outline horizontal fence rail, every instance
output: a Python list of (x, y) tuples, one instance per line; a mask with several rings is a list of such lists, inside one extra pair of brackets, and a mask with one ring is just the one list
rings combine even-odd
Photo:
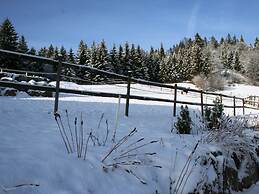
[[(204, 103), (204, 95), (211, 95), (216, 97), (220, 97), (221, 102), (223, 97), (233, 99), (233, 106), (228, 105), (224, 105), (225, 108), (234, 108), (234, 115), (236, 115), (236, 108), (243, 108), (243, 115), (246, 108), (258, 110), (258, 108), (247, 106), (245, 105), (250, 103), (250, 99), (246, 99), (239, 97), (232, 96), (219, 93), (210, 92), (196, 89), (181, 87), (176, 84), (172, 85), (149, 81), (132, 77), (130, 72), (128, 76), (94, 68), (90, 64), (86, 65), (72, 64), (70, 63), (39, 56), (25, 54), (11, 51), (8, 51), (0, 49), (0, 56), (9, 57), (14, 57), (28, 60), (44, 64), (49, 64), (55, 66), (60, 72), (47, 73), (43, 72), (37, 72), (21, 70), (5, 69), (0, 70), (6, 72), (23, 73), (27, 74), (44, 75), (55, 75), (57, 83), (56, 87), (33, 85), (16, 82), (4, 81), (0, 81), (0, 86), (5, 87), (9, 87), (17, 89), (22, 91), (29, 90), (36, 90), (54, 92), (56, 93), (55, 104), (55, 108), (54, 112), (56, 112), (58, 107), (58, 92), (65, 93), (83, 95), (117, 98), (121, 97), (126, 99), (126, 109), (125, 114), (127, 117), (129, 110), (129, 103), (130, 99), (142, 100), (147, 101), (151, 101), (166, 102), (173, 103), (174, 109), (174, 116), (176, 116), (176, 105), (179, 104), (201, 106), (201, 111), (203, 116), (203, 108), (206, 106), (214, 106), (214, 104), (210, 104)], [(88, 72), (108, 77), (122, 80), (125, 83), (127, 83), (127, 94), (121, 94), (102, 92), (95, 92), (91, 91), (62, 88), (59, 87), (59, 83), (61, 78), (80, 81), (84, 83), (90, 83), (93, 81), (64, 75), (63, 76), (60, 70), (65, 67), (73, 67), (79, 69), (83, 69)], [(135, 88), (130, 86), (132, 82), (150, 86), (154, 86), (163, 88), (170, 89), (175, 92), (173, 97), (172, 95), (172, 99), (166, 99), (153, 97), (139, 96), (130, 94), (130, 90)], [(181, 101), (177, 100), (177, 91), (181, 91), (186, 93), (191, 92), (197, 93), (200, 97), (201, 100), (200, 103), (195, 102), (191, 102)], [(237, 106), (236, 101), (238, 100), (242, 102), (242, 106)]]

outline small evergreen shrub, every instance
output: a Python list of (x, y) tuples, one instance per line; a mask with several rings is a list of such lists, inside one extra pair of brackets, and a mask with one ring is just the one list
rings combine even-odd
[(218, 97), (212, 102), (214, 103), (214, 107), (213, 108), (207, 107), (205, 107), (205, 111), (204, 114), (205, 120), (209, 129), (218, 128), (220, 123), (220, 121), (223, 115), (223, 109), (224, 111), (223, 105), (220, 99)]
[(178, 118), (177, 122), (175, 123), (175, 127), (180, 134), (190, 134), (191, 128), (191, 119), (189, 115), (189, 111), (187, 106), (183, 107), (184, 106), (181, 106), (181, 110), (180, 115)]

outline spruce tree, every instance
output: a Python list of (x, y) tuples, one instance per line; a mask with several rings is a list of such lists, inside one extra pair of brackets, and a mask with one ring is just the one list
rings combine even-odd
[(54, 48), (52, 44), (51, 44), (48, 49), (47, 56), (49, 58), (54, 58)]
[(191, 119), (189, 115), (189, 111), (187, 106), (184, 106), (186, 107), (181, 106), (180, 116), (177, 118), (177, 122), (175, 123), (175, 127), (180, 134), (190, 134), (191, 130)]
[(224, 66), (228, 69), (233, 69), (233, 67), (234, 55), (232, 51), (230, 51), (228, 55), (227, 61), (227, 65), (226, 63), (227, 66)]
[(257, 49), (259, 49), (259, 38), (257, 36), (255, 40), (254, 47)]
[(245, 43), (245, 42), (242, 34), (240, 37), (240, 42)]
[(236, 72), (241, 72), (243, 68), (243, 67), (240, 62), (239, 55), (239, 54), (236, 50), (234, 57), (234, 67), (233, 65), (234, 70), (238, 71)]
[(28, 51), (28, 54), (32, 55), (36, 55), (36, 49), (34, 47), (30, 47), (32, 48)]
[(128, 71), (131, 71), (130, 57), (130, 53), (129, 44), (127, 41), (124, 46), (124, 50), (123, 61), (123, 74), (128, 75)]
[(85, 64), (87, 59), (86, 56), (86, 45), (82, 39), (79, 44), (79, 47), (77, 53), (77, 64), (83, 65)]
[(19, 38), (17, 51), (23, 53), (27, 53), (29, 50), (27, 44), (27, 43), (24, 36), (22, 36)]
[(219, 45), (215, 37), (213, 36), (212, 35), (210, 42), (210, 46), (211, 44), (212, 48), (217, 49)]
[(16, 51), (17, 51), (18, 45), (18, 41), (17, 43), (18, 37), (14, 27), (9, 19), (6, 19), (2, 24), (0, 30), (0, 48), (5, 50)]
[(47, 51), (46, 47), (44, 47), (40, 48), (40, 50), (38, 52), (38, 56), (45, 57), (47, 57)]
[[(83, 40), (81, 40), (79, 44), (79, 46), (77, 52), (77, 64), (81, 65), (85, 65), (87, 60), (86, 51), (87, 47)], [(76, 69), (76, 75), (80, 78), (84, 79), (86, 75), (86, 70), (81, 67), (80, 67)]]
[(232, 38), (230, 34), (228, 32), (227, 38), (226, 36), (226, 41), (225, 42), (230, 45), (231, 43), (232, 45)]
[(59, 60), (59, 48), (57, 47), (55, 47), (54, 52), (54, 56), (52, 57), (56, 60)]
[[(34, 61), (30, 61), (29, 63), (28, 61), (28, 64), (26, 68), (28, 70), (33, 71), (35, 68), (34, 67), (40, 64), (38, 64), (38, 63)], [(28, 51), (28, 54), (32, 55), (36, 55), (36, 49), (34, 47), (30, 47), (32, 48)]]
[(116, 46), (114, 43), (113, 46), (111, 50), (110, 49), (109, 58), (109, 62), (112, 68), (115, 73), (120, 73), (119, 66), (119, 60), (117, 51)]
[[(102, 40), (100, 44), (98, 46), (96, 56), (96, 63), (93, 63), (93, 66), (98, 69), (108, 71), (112, 71), (111, 64), (110, 66), (109, 60), (108, 51), (104, 40)], [(94, 77), (94, 81), (103, 81), (107, 79), (107, 77), (105, 76), (97, 75)]]
[(146, 62), (145, 63), (147, 64), (148, 74), (150, 81), (160, 82), (159, 81), (159, 65), (160, 61), (159, 60), (159, 56), (157, 52), (155, 51), (153, 47), (152, 46), (146, 58)]
[(125, 74), (126, 76), (124, 69), (125, 69), (124, 66), (125, 68), (124, 63), (124, 53), (123, 48), (120, 44), (118, 54), (118, 61), (117, 70), (116, 70), (118, 74)]
[(75, 64), (75, 58), (74, 53), (72, 48), (70, 48), (68, 56), (68, 62), (74, 64)]
[[(18, 41), (17, 43), (18, 37), (14, 27), (8, 18), (2, 24), (0, 28), (0, 49), (8, 50), (13, 51), (17, 51), (18, 45)], [(1, 56), (0, 59), (0, 66), (3, 67), (12, 69), (19, 68), (21, 65), (20, 61), (15, 57), (9, 57)]]
[(193, 71), (193, 75), (198, 75), (201, 71), (202, 73), (203, 65), (203, 58), (202, 58), (203, 56), (202, 51), (201, 42), (195, 42), (192, 47), (191, 50), (191, 62)]
[(205, 46), (204, 41), (199, 34), (200, 33), (196, 33), (195, 36), (194, 43), (200, 47), (201, 48)]
[(66, 62), (67, 60), (67, 52), (65, 48), (63, 47), (65, 46), (61, 46), (60, 51), (60, 56), (61, 54), (60, 59), (62, 62)]
[(166, 55), (165, 52), (163, 45), (163, 43), (161, 43), (159, 51), (159, 57), (160, 61), (165, 58)]

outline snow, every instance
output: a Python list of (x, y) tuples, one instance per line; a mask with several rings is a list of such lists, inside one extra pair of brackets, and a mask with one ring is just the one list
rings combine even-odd
[[(115, 151), (104, 163), (100, 162), (113, 145), (111, 135), (116, 123), (116, 115), (118, 99), (62, 94), (60, 98), (59, 111), (66, 125), (65, 111), (67, 109), (72, 127), (75, 116), (80, 119), (81, 112), (85, 126), (85, 131), (88, 135), (92, 129), (102, 142), (105, 138), (106, 127), (105, 120), (107, 119), (109, 126), (109, 136), (106, 146), (95, 146), (89, 144), (86, 160), (78, 159), (75, 153), (67, 154), (53, 115), (54, 98), (32, 97), (22, 94), (15, 97), (0, 97), (0, 129), (1, 133), (0, 140), (0, 185), (5, 188), (11, 188), (16, 185), (23, 184), (39, 184), (39, 186), (26, 186), (15, 188), (5, 193), (20, 194), (38, 193), (43, 194), (49, 193), (62, 194), (71, 193), (75, 194), (88, 193), (98, 194), (109, 193), (115, 194), (123, 193), (127, 194), (136, 193), (140, 194), (155, 193), (156, 189), (160, 193), (169, 193), (169, 175), (175, 180), (174, 187), (186, 161), (196, 144), (201, 139), (201, 134), (197, 135), (198, 129), (194, 129), (192, 135), (179, 135), (171, 133), (172, 124), (175, 119), (172, 115), (172, 104), (170, 103), (130, 100), (130, 108), (129, 117), (124, 116), (125, 99), (121, 99), (116, 139), (117, 141), (136, 127), (138, 132), (127, 143), (133, 142), (140, 138), (145, 137), (144, 142), (149, 142), (156, 139), (158, 142), (133, 152), (140, 155), (133, 159), (141, 161), (143, 165), (129, 166), (124, 166), (116, 168), (110, 168), (106, 171), (102, 167), (113, 162), (112, 158), (118, 156), (119, 150)], [(93, 91), (120, 93), (126, 94), (126, 85), (98, 85), (82, 86), (67, 82), (61, 82), (61, 87)], [(134, 84), (131, 93), (135, 95), (140, 95), (171, 99), (174, 95), (172, 90)], [(195, 153), (192, 158), (188, 172), (192, 172), (187, 180), (184, 188), (180, 187), (186, 193), (194, 188), (202, 172), (207, 172), (200, 164), (194, 161), (198, 157)], [(245, 95), (256, 94), (259, 90), (253, 86), (237, 85), (221, 92), (227, 94)], [(203, 154), (218, 150), (217, 145), (199, 144), (196, 153)], [(200, 100), (198, 95), (179, 93), (179, 100), (186, 100), (196, 102)], [(190, 106), (190, 112), (195, 124), (199, 119), (199, 113), (200, 107)], [(127, 173), (125, 169), (131, 170), (148, 184), (142, 184), (134, 175)], [(209, 167), (209, 179), (212, 180), (217, 174)], [(151, 156), (141, 156), (140, 153), (154, 152), (158, 154)], [(179, 86), (195, 88), (191, 83), (183, 83)], [(256, 186), (247, 192), (253, 194), (253, 190), (259, 191), (259, 187)], [(98, 130), (98, 123), (103, 113), (104, 117)], [(259, 111), (250, 110), (248, 111), (255, 114)], [(227, 113), (232, 114), (232, 110), (226, 109)], [(155, 164), (163, 167), (156, 169)], [(209, 96), (206, 101), (212, 102)], [(126, 148), (126, 144), (121, 147)]]

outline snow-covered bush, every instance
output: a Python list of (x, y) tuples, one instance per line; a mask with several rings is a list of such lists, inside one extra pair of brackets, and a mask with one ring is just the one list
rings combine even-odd
[(220, 123), (220, 121), (223, 115), (223, 109), (224, 111), (223, 105), (220, 99), (218, 97), (212, 102), (214, 103), (214, 107), (212, 108), (206, 106), (205, 109), (205, 120), (209, 129), (218, 128)]
[(178, 118), (177, 122), (175, 123), (175, 127), (180, 134), (190, 134), (191, 128), (191, 119), (189, 115), (189, 111), (187, 106), (183, 107), (184, 106), (181, 106), (181, 110), (180, 115)]
[(206, 90), (208, 86), (208, 82), (206, 77), (203, 75), (199, 75), (195, 76), (192, 80), (192, 81), (197, 87), (201, 89)]
[(208, 82), (208, 89), (213, 90), (223, 90), (226, 82), (224, 77), (223, 76), (218, 74), (213, 74), (215, 75), (209, 75), (207, 80)]

